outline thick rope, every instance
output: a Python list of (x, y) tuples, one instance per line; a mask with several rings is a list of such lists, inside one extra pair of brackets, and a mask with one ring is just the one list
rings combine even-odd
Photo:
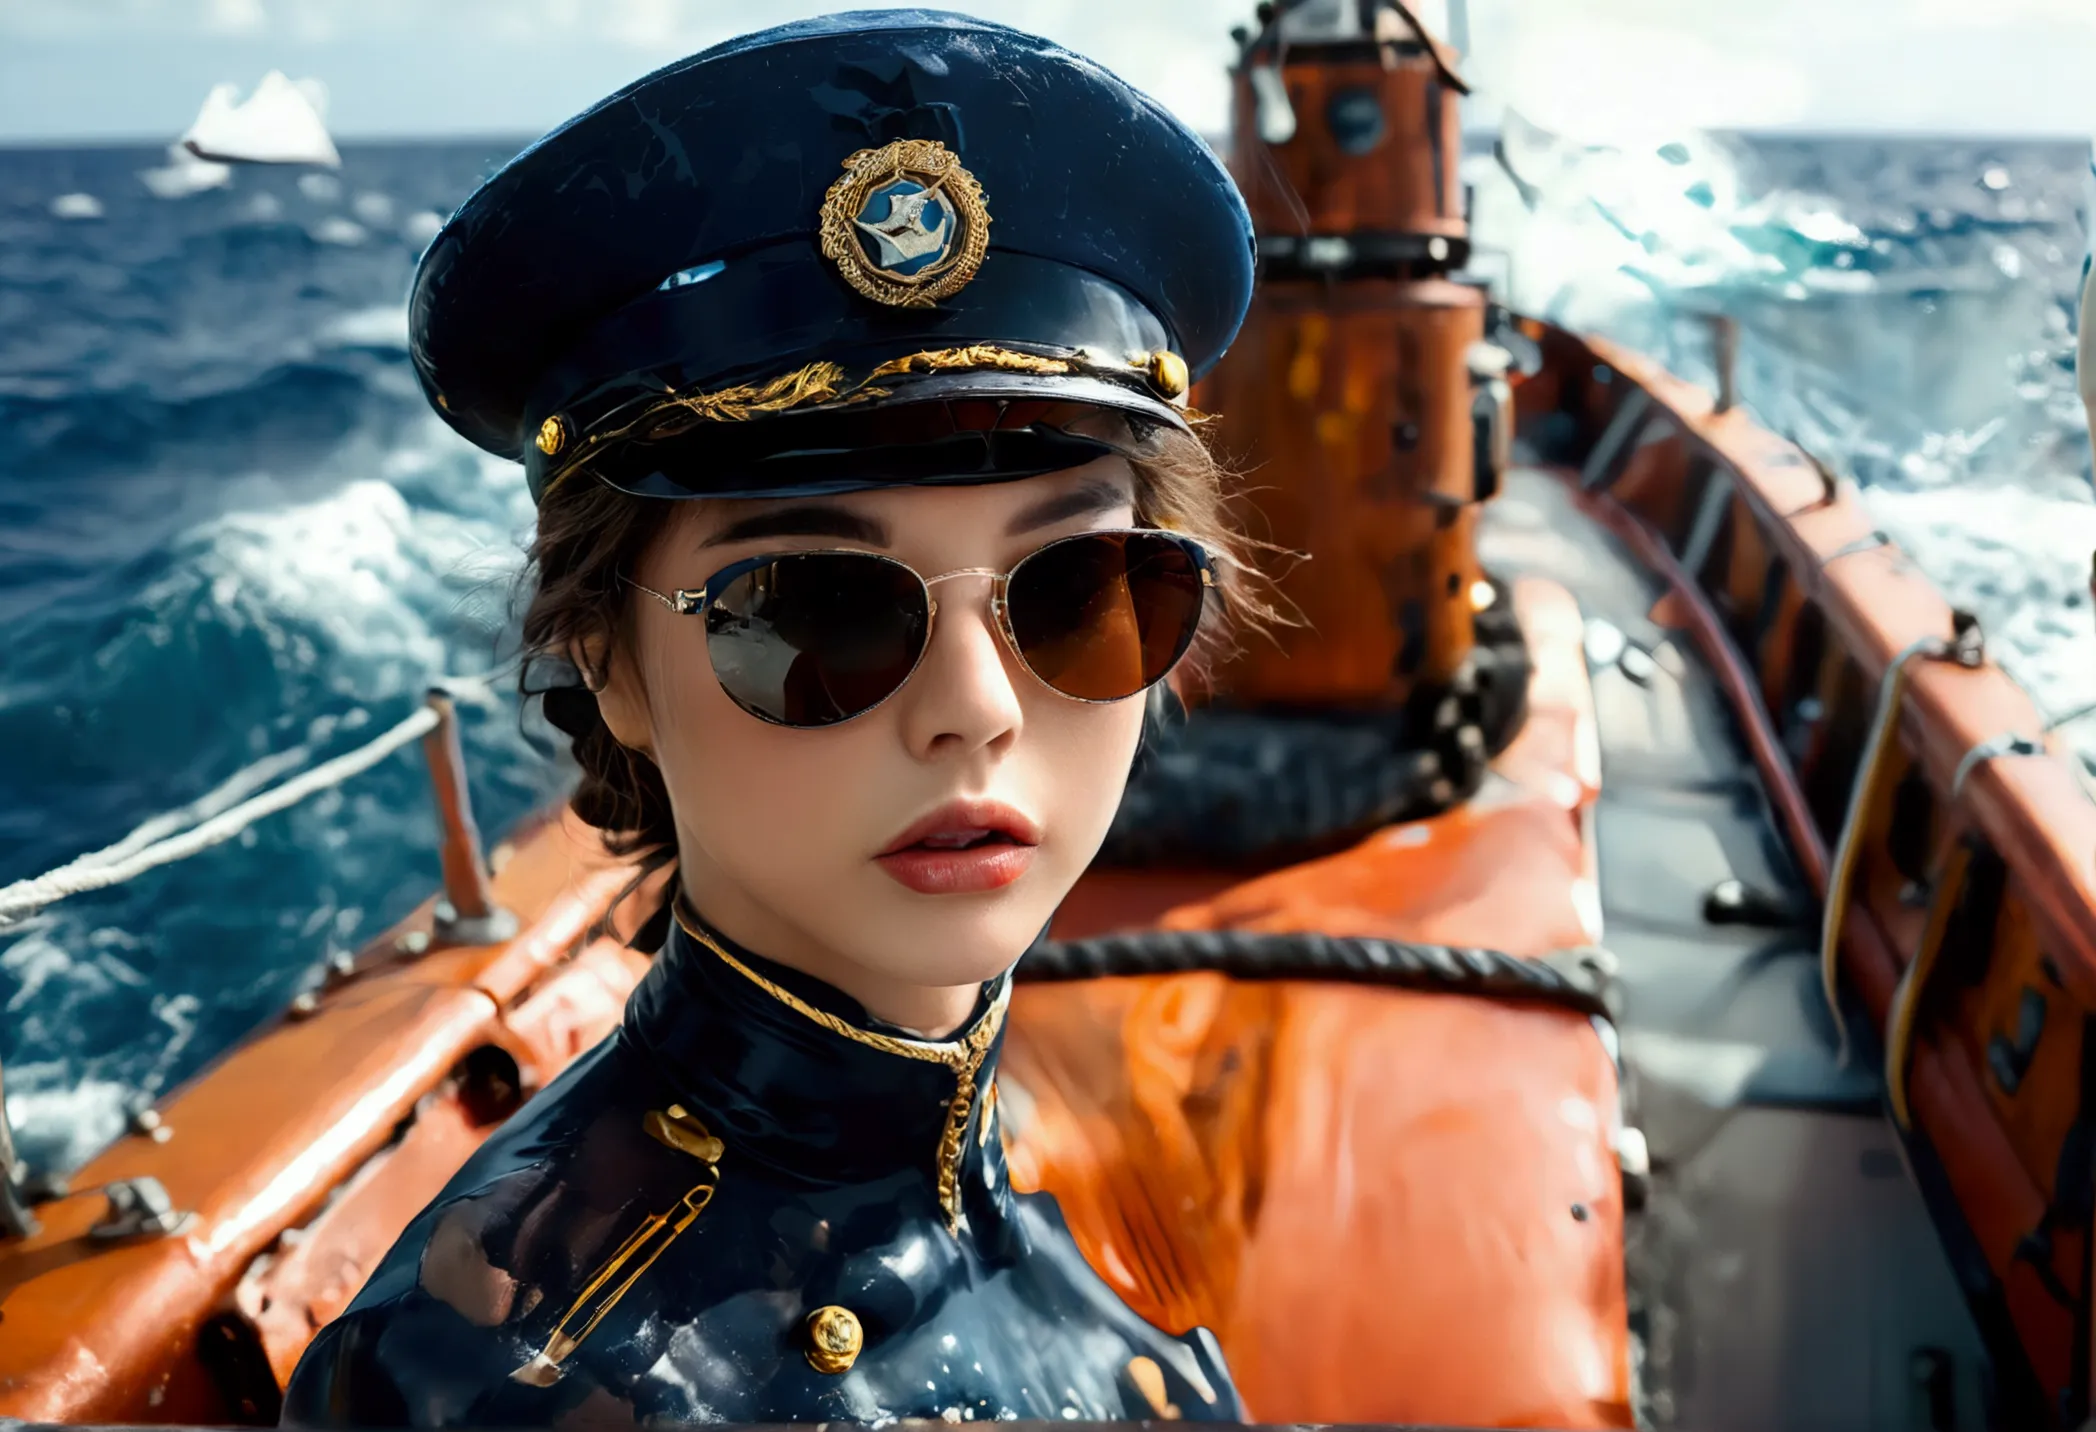
[(1015, 980), (1035, 983), (1212, 971), (1240, 980), (1321, 980), (1538, 1001), (1614, 1019), (1613, 955), (1594, 947), (1572, 949), (1544, 957), (1519, 957), (1496, 951), (1373, 938), (1290, 932), (1145, 930), (1036, 945), (1016, 965)]
[[(177, 834), (153, 840), (183, 813), (176, 812), (152, 819), (114, 845), (86, 855), (45, 874), (0, 888), (0, 928), (18, 922), (43, 906), (70, 896), (123, 883), (149, 870), (178, 861), (231, 838), (256, 821), (354, 777), (436, 727), (439, 717), (433, 708), (425, 707), (362, 747), (325, 762)], [(191, 812), (209, 801), (210, 797), (183, 809)], [(234, 780), (253, 780), (252, 771)]]

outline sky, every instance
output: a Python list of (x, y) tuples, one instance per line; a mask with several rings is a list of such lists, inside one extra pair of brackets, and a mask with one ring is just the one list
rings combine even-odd
[[(330, 126), (340, 138), (538, 134), (651, 68), (741, 31), (843, 7), (818, 0), (0, 0), (0, 144), (171, 139), (186, 127), (209, 88), (224, 80), (249, 88), (272, 67), (328, 86)], [(1464, 66), (1481, 92), (1471, 122), (1488, 124), (1506, 101), (1548, 127), (1600, 138), (1631, 132), (1709, 128), (2096, 135), (2096, 0), (1468, 0), (1473, 49)], [(1226, 129), (1228, 29), (1250, 17), (1251, 0), (947, 0), (949, 6), (1048, 35), (1107, 63), (1211, 135)]]

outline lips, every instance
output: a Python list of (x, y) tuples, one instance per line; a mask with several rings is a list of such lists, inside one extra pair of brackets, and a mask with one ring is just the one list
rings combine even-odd
[(1028, 816), (1000, 802), (967, 800), (944, 805), (906, 828), (875, 860), (887, 874), (909, 889), (922, 894), (956, 894), (995, 890), (1016, 881), (1029, 868), (1041, 835), (1038, 827)]

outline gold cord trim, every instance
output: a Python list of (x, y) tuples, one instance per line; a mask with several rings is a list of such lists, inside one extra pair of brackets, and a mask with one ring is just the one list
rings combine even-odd
[(1073, 365), (1068, 361), (999, 348), (991, 345), (973, 345), (964, 347), (928, 351), (890, 360), (871, 370), (862, 381), (869, 383), (888, 377), (934, 373), (957, 370), (991, 369), (1043, 375), (1057, 375), (1071, 373)]
[(739, 422), (766, 415), (825, 404), (843, 406), (892, 396), (892, 390), (875, 386), (882, 379), (956, 371), (989, 370), (1054, 376), (1089, 370), (1116, 376), (1145, 375), (1153, 359), (1148, 353), (1132, 359), (1126, 367), (1048, 357), (984, 344), (916, 353), (884, 362), (855, 381), (848, 381), (842, 366), (821, 360), (760, 384), (745, 384), (708, 393), (662, 396), (621, 427), (589, 435), (574, 447), (567, 462), (546, 480), (540, 501), (595, 452), (614, 441), (634, 437), (650, 442), (682, 435), (703, 422)]
[(990, 1008), (963, 1039), (952, 1041), (915, 1041), (868, 1031), (814, 1006), (747, 966), (701, 929), (686, 913), (681, 897), (673, 906), (674, 916), (684, 932), (778, 1002), (834, 1034), (878, 1051), (921, 1061), (945, 1064), (956, 1073), (956, 1092), (948, 1104), (948, 1116), (936, 1156), (937, 1194), (950, 1232), (957, 1232), (960, 1211), (959, 1171), (967, 1122), (975, 1099), (977, 1075), (1002, 1024), (1010, 999), (1011, 981), (1005, 978)]

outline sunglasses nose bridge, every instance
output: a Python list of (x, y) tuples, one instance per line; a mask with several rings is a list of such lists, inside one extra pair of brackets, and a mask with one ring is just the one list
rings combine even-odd
[(941, 583), (961, 577), (985, 577), (991, 579), (989, 610), (993, 628), (1012, 653), (1023, 665), (1025, 660), (1018, 647), (1017, 639), (1010, 625), (1007, 598), (1011, 573), (993, 568), (975, 567), (950, 571), (922, 580), (927, 592), (928, 608), (927, 643), (930, 637), (931, 622), (936, 620), (939, 609), (938, 597), (932, 589)]

